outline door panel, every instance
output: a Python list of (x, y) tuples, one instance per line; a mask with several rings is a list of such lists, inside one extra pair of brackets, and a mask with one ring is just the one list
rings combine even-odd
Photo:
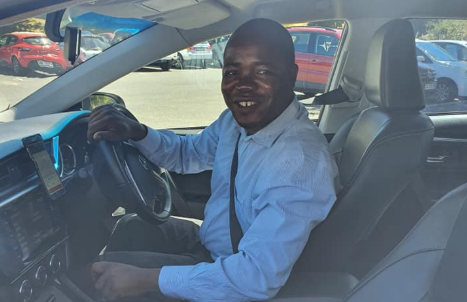
[(206, 171), (196, 174), (184, 174), (170, 173), (173, 183), (172, 192), (173, 206), (176, 210), (176, 215), (184, 217), (204, 219), (204, 209), (206, 204), (210, 197), (211, 193), (210, 180), (211, 182), (212, 171)]
[(422, 170), (422, 175), (429, 197), (433, 200), (437, 200), (449, 191), (462, 184), (467, 182), (467, 115), (460, 115), (454, 115), (432, 116), (431, 118), (435, 126), (435, 136), (426, 162)]

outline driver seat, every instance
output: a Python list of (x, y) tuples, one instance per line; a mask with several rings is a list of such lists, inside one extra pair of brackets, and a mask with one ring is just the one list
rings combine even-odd
[[(420, 82), (415, 51), (415, 37), (411, 23), (407, 20), (397, 19), (384, 24), (373, 36), (368, 53), (363, 91), (351, 94), (360, 95), (375, 106), (367, 109), (345, 123), (331, 142), (331, 149), (342, 149), (338, 163), (341, 183), (344, 187), (338, 194), (336, 202), (328, 217), (312, 231), (308, 242), (300, 258), (294, 268), (293, 273), (316, 272), (336, 272), (347, 273), (360, 279), (395, 247), (416, 221), (412, 217), (413, 224), (407, 227), (404, 234), (392, 234), (388, 228), (394, 227), (395, 221), (386, 222), (384, 236), (375, 236), (383, 216), (397, 197), (418, 173), (425, 161), (433, 138), (434, 126), (430, 119), (420, 111), (425, 107), (424, 96)], [(396, 213), (401, 221), (407, 218), (407, 212)]]

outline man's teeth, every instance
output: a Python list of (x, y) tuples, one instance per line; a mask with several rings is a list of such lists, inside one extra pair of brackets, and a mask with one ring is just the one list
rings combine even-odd
[(255, 102), (247, 101), (241, 101), (240, 103), (239, 101), (239, 105), (242, 107), (247, 107), (251, 106), (255, 104)]

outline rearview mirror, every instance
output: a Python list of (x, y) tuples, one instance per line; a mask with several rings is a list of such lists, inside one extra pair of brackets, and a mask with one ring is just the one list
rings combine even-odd
[(100, 92), (96, 92), (82, 101), (82, 109), (91, 111), (96, 108), (103, 105), (112, 104), (117, 104), (122, 106), (125, 107), (125, 103), (121, 97), (117, 95), (109, 93)]
[(73, 65), (75, 63), (79, 56), (80, 52), (81, 30), (81, 29), (73, 27), (69, 27), (67, 26), (65, 30), (64, 43), (64, 52), (67, 60)]
[(422, 63), (426, 61), (425, 60), (424, 56), (417, 56), (417, 61)]

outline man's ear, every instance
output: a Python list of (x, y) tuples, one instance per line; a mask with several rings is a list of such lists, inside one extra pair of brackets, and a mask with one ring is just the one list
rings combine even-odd
[(290, 68), (289, 73), (289, 77), (293, 86), (295, 86), (295, 83), (297, 79), (298, 71), (299, 68), (297, 64), (294, 63)]

